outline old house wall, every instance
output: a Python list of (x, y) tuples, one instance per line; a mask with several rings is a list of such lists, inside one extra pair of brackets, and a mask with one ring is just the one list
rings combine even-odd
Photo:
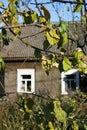
[(4, 81), (4, 69), (1, 69), (0, 72), (0, 97), (4, 96), (4, 91), (5, 93), (4, 88), (5, 90), (4, 86), (5, 88)]
[(35, 68), (35, 87), (36, 91), (35, 92), (36, 94), (40, 94), (46, 96), (50, 96), (54, 98), (58, 96), (59, 94), (60, 96), (60, 74), (58, 70), (59, 69), (53, 68), (50, 72), (48, 77), (47, 75), (43, 69), (42, 68), (39, 62), (24, 62), (26, 63), (22, 62), (7, 62), (5, 68), (5, 91), (6, 93), (10, 93), (12, 92), (16, 94), (17, 94), (17, 69), (30, 68)]

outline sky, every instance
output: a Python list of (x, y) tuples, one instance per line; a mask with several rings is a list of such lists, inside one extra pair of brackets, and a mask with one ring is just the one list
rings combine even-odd
[[(73, 9), (73, 6), (69, 4), (66, 4), (55, 2), (51, 4), (44, 4), (44, 7), (45, 5), (51, 14), (51, 21), (56, 22), (54, 21), (59, 21), (59, 17), (63, 20), (68, 21), (72, 21), (74, 16), (74, 19), (79, 21), (80, 19), (80, 13), (75, 13), (73, 14), (71, 13)], [(50, 2), (50, 0), (37, 0), (38, 3), (43, 3)], [(31, 5), (32, 8), (35, 8), (34, 5)], [(33, 2), (35, 1), (33, 0), (32, 0)], [(55, 11), (56, 10), (58, 11)]]
[[(75, 13), (73, 14), (71, 13), (73, 9), (73, 6), (69, 4), (66, 4), (55, 2), (52, 4), (44, 4), (45, 7), (46, 5), (46, 7), (49, 11), (51, 15), (51, 20), (52, 22), (56, 22), (60, 20), (60, 19), (66, 21), (72, 21), (74, 17), (75, 22), (76, 21), (79, 21), (80, 19), (80, 13)], [(38, 3), (41, 3), (50, 2), (50, 0), (37, 0)], [(31, 8), (37, 11), (37, 7), (36, 9), (35, 5), (31, 4), (29, 5), (30, 7)], [(4, 0), (5, 6), (7, 6), (7, 0)], [(32, 3), (35, 3), (35, 0), (31, 0)], [(0, 2), (3, 2), (3, 0), (0, 0)], [(23, 1), (27, 1), (29, 0), (25, 0)]]

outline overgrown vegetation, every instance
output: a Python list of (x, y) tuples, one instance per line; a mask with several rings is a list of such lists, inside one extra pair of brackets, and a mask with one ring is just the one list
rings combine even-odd
[(64, 96), (64, 97), (62, 96), (59, 98), (55, 100), (51, 99), (43, 99), (42, 97), (30, 96), (31, 97), (25, 96), (18, 96), (18, 98), (16, 102), (14, 103), (8, 102), (6, 101), (0, 102), (0, 129), (3, 130), (43, 130), (87, 130), (87, 95), (83, 93), (78, 94), (80, 95), (73, 95), (68, 97)]

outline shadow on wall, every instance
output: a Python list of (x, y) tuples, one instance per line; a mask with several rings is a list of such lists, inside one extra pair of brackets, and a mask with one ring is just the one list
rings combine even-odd
[(87, 75), (83, 75), (85, 76), (80, 76), (80, 86), (81, 92), (87, 92)]
[(4, 70), (1, 69), (0, 72), (0, 98), (5, 95), (5, 91), (4, 78)]

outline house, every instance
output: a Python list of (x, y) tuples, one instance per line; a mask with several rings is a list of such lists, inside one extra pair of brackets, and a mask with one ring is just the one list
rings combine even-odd
[[(17, 80), (18, 79), (20, 80), (24, 80), (26, 81), (28, 76), (31, 78), (33, 75), (33, 79), (34, 80), (30, 81), (28, 81), (28, 85), (30, 85), (34, 82), (33, 87), (36, 87), (30, 92), (36, 92), (34, 93), (39, 94), (54, 97), (58, 95), (59, 92), (60, 94), (60, 74), (56, 68), (53, 68), (48, 76), (42, 68), (40, 63), (36, 57), (35, 59), (34, 53), (34, 49), (22, 43), (20, 39), (17, 39), (15, 40), (16, 37), (11, 34), (9, 35), (11, 40), (12, 39), (14, 40), (10, 42), (9, 45), (3, 46), (0, 52), (0, 57), (1, 55), (4, 59), (5, 63), (5, 70), (4, 77), (5, 93), (13, 93), (8, 95), (12, 97), (13, 97), (14, 94), (14, 97), (17, 93), (17, 91), (20, 92), (20, 89), (17, 89), (17, 86), (21, 86), (20, 85)], [(25, 27), (21, 29), (21, 33), (20, 35), (21, 39), (22, 39), (27, 42), (32, 44), (33, 45), (42, 49), (43, 49), (43, 44), (44, 38), (42, 30), (39, 28), (35, 26), (34, 27), (30, 26), (29, 28)], [(55, 51), (56, 47), (55, 48), (51, 48)], [(29, 75), (28, 75), (27, 74), (28, 70), (29, 71)], [(24, 86), (24, 81), (21, 82), (21, 84), (22, 82)], [(21, 79), (22, 77), (24, 79)]]
[[(30, 43), (34, 46), (43, 49), (43, 44), (44, 38), (43, 33), (41, 29), (35, 26), (31, 26), (27, 27), (22, 27), (21, 30), (20, 39), (19, 39), (12, 34), (8, 32), (8, 36), (9, 35), (11, 40), (9, 44), (10, 45), (5, 45), (3, 48), (1, 43), (1, 47), (0, 56), (2, 56), (5, 62), (5, 69), (2, 73), (0, 70), (0, 74), (2, 78), (0, 78), (1, 83), (2, 81), (3, 87), (0, 86), (1, 88), (4, 88), (4, 90), (2, 89), (2, 93), (0, 90), (0, 94), (3, 95), (5, 89), (5, 93), (9, 94), (9, 96), (12, 100), (12, 97), (17, 97), (15, 96), (19, 93), (29, 93), (27, 94), (33, 93), (44, 96), (49, 97), (47, 96), (54, 98), (58, 97), (61, 93), (62, 90), (61, 85), (61, 74), (58, 70), (57, 68), (52, 68), (48, 77), (47, 75), (44, 70), (43, 70), (39, 61), (38, 58), (35, 58), (34, 53), (34, 49), (29, 46), (26, 45), (21, 42), (21, 39), (25, 41), (23, 42)], [(56, 47), (52, 47), (50, 51), (56, 52), (57, 51)]]

